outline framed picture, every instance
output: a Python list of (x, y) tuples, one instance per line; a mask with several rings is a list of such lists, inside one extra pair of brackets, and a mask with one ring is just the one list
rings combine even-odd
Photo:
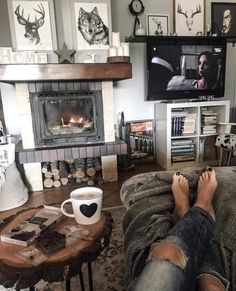
[(204, 25), (205, 5), (204, 0), (174, 0), (174, 6), (175, 28), (175, 33), (178, 35), (189, 36), (200, 35), (204, 35)]
[(169, 33), (169, 16), (160, 14), (161, 15), (155, 14), (147, 14), (146, 19), (147, 35), (152, 35), (157, 36), (168, 35)]
[(220, 36), (222, 35), (223, 36), (236, 37), (236, 28), (235, 24), (236, 20), (236, 3), (216, 2), (212, 2), (211, 5), (211, 21), (212, 29), (213, 33), (215, 33)]
[(30, 1), (24, 0), (25, 1), (15, 0), (8, 0), (8, 7), (12, 39), (13, 47), (17, 50), (27, 50), (48, 51), (57, 49), (56, 31), (55, 24), (55, 18), (54, 13), (53, 0), (34, 1)]
[(89, 0), (72, 0), (72, 28), (74, 43), (74, 49), (79, 50), (101, 50), (108, 49), (111, 37), (111, 9), (110, 0), (93, 0), (92, 2)]

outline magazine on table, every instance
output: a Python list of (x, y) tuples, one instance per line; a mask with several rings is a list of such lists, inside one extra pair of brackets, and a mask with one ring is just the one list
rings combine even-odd
[(28, 246), (35, 238), (39, 236), (41, 232), (48, 228), (54, 223), (61, 219), (63, 215), (59, 207), (45, 206), (34, 214), (23, 220), (19, 222), (15, 225), (9, 230), (1, 235), (1, 241), (7, 242), (15, 244), (24, 246)]

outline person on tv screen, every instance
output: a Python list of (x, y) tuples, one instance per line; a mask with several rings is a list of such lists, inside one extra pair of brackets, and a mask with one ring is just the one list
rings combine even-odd
[(214, 56), (211, 52), (207, 51), (203, 51), (198, 57), (197, 62), (198, 60), (197, 69), (197, 76), (196, 80), (186, 79), (186, 77), (184, 74), (178, 75), (173, 76), (168, 83), (167, 86), (166, 90), (188, 90), (195, 89), (199, 90), (204, 89), (213, 89), (217, 88), (218, 68), (218, 63)]
[(201, 53), (198, 57), (198, 63), (197, 70), (199, 78), (199, 79), (194, 81), (193, 84), (196, 89), (215, 89), (217, 86), (217, 62), (215, 58), (211, 52), (207, 51)]

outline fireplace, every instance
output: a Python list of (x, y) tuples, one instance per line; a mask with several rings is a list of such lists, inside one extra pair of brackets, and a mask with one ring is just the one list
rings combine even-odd
[(94, 143), (104, 142), (103, 112), (102, 95), (101, 89), (97, 91), (75, 92), (58, 92), (30, 93), (30, 100), (32, 115), (32, 119), (35, 143), (35, 147), (51, 147), (55, 146), (79, 144), (82, 145)]

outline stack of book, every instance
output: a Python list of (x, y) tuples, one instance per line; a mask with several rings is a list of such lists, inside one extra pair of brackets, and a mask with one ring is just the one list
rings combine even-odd
[(171, 113), (171, 136), (181, 136), (182, 134), (182, 128), (183, 122), (185, 118), (188, 114), (188, 112), (180, 109), (176, 110), (173, 109)]
[(196, 113), (189, 113), (184, 119), (182, 127), (182, 135), (190, 135), (195, 134), (196, 130)]
[(203, 107), (205, 108), (201, 108), (201, 128), (202, 134), (214, 134), (216, 133), (217, 115), (219, 113), (212, 111), (214, 110), (208, 110), (210, 109)]
[(192, 139), (182, 139), (180, 140), (173, 140), (171, 143), (171, 158), (173, 163), (180, 162), (191, 161), (195, 161), (195, 145)]

